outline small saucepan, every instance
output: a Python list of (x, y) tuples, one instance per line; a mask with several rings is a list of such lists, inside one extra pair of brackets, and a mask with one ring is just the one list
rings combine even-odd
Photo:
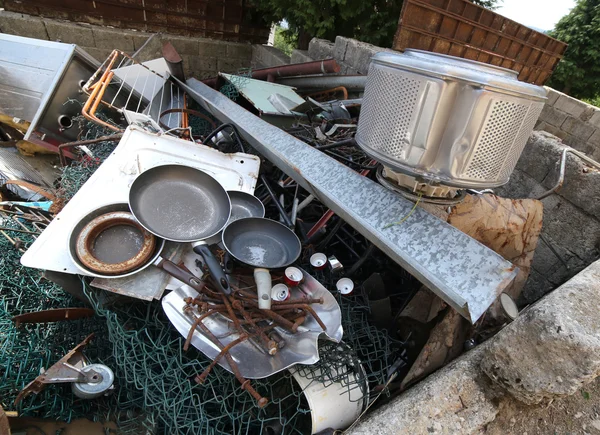
[(165, 241), (146, 231), (132, 216), (127, 203), (118, 203), (104, 206), (92, 211), (82, 219), (78, 223), (72, 230), (69, 239), (69, 253), (76, 266), (83, 272), (94, 277), (105, 278), (120, 278), (133, 275), (153, 265), (160, 268), (172, 276), (198, 290), (202, 290), (204, 284), (200, 279), (161, 256)]
[(228, 222), (231, 212), (231, 204), (228, 194), (218, 181), (203, 171), (183, 165), (164, 165), (149, 169), (139, 175), (132, 183), (129, 194), (129, 207), (134, 216), (143, 227), (156, 236), (175, 242), (191, 242), (195, 253), (202, 256), (219, 290), (226, 294), (231, 292), (228, 280), (219, 262), (211, 252), (206, 240), (219, 233)]
[(297, 260), (301, 252), (301, 242), (292, 230), (280, 223), (269, 219), (252, 217), (240, 219), (230, 224), (223, 230), (222, 241), (225, 250), (237, 261), (254, 268), (254, 276), (257, 288), (259, 307), (269, 309), (271, 302), (271, 277), (268, 269), (280, 269), (288, 266)]

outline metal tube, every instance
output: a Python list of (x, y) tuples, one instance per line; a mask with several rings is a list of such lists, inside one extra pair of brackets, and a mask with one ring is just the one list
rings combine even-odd
[[(267, 80), (270, 74), (276, 79), (283, 77), (287, 77), (301, 75), (337, 73), (340, 72), (341, 68), (334, 59), (327, 59), (325, 60), (313, 61), (304, 63), (294, 64), (261, 69), (253, 70), (251, 78), (261, 80)], [(217, 78), (203, 79), (203, 83), (214, 88), (217, 82)]]
[(363, 92), (365, 87), (367, 75), (320, 75), (319, 76), (299, 77), (282, 77), (277, 79), (276, 82), (284, 85), (294, 87), (307, 92), (315, 90), (325, 90), (342, 86), (349, 92)]
[(562, 153), (560, 165), (560, 169), (559, 178), (556, 184), (549, 190), (534, 198), (535, 199), (540, 200), (545, 198), (553, 193), (557, 190), (563, 185), (564, 181), (566, 165), (566, 157), (568, 153), (572, 153), (586, 162), (591, 166), (595, 167), (596, 169), (600, 169), (600, 163), (590, 158), (584, 154), (574, 149), (570, 148), (565, 148)]

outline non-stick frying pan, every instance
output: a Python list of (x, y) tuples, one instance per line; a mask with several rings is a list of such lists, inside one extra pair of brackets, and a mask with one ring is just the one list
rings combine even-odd
[(152, 168), (139, 175), (132, 183), (129, 194), (129, 205), (132, 213), (142, 226), (152, 233), (165, 239), (178, 242), (191, 242), (196, 253), (202, 256), (219, 289), (226, 294), (230, 293), (228, 280), (219, 262), (211, 252), (205, 240), (220, 232), (229, 220), (231, 209), (230, 199), (224, 188), (210, 175), (197, 169), (181, 165), (165, 165)]
[(244, 218), (231, 223), (223, 231), (222, 238), (223, 246), (234, 259), (255, 268), (254, 273), (259, 300), (259, 308), (270, 308), (271, 279), (268, 269), (276, 269), (286, 267), (297, 260), (301, 252), (301, 245), (300, 241), (293, 231), (281, 223), (266, 218)]
[[(231, 214), (229, 219), (227, 225), (239, 219), (250, 217), (264, 217), (265, 213), (265, 209), (263, 203), (256, 197), (252, 194), (240, 191), (227, 191), (231, 202)], [(210, 245), (220, 243), (222, 239), (222, 234), (220, 233), (207, 240)], [(225, 269), (226, 274), (231, 272), (225, 268)]]

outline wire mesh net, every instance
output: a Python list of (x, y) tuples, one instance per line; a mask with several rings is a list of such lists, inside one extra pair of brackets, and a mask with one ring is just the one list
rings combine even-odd
[[(92, 332), (96, 334), (94, 340), (83, 349), (90, 362), (99, 362), (112, 368), (115, 374), (115, 389), (110, 395), (92, 400), (77, 399), (66, 384), (51, 385), (38, 395), (31, 395), (20, 404), (18, 411), (23, 415), (67, 421), (82, 417), (98, 421), (114, 421), (118, 423), (118, 432), (123, 434), (162, 433), (248, 434), (261, 433), (303, 434), (311, 431), (310, 408), (299, 385), (288, 370), (252, 383), (258, 392), (269, 399), (269, 405), (260, 409), (231, 373), (217, 365), (201, 386), (193, 380), (212, 362), (196, 349), (182, 350), (185, 340), (168, 321), (159, 302), (151, 303), (117, 298), (106, 304), (103, 291), (92, 288), (83, 278), (82, 291), (98, 314), (93, 318), (16, 327), (10, 318), (17, 314), (52, 308), (82, 306), (82, 302), (63, 291), (59, 286), (41, 277), (39, 271), (24, 267), (19, 263), (20, 251), (6, 237), (0, 237), (0, 247), (3, 253), (0, 263), (0, 338), (0, 403), (5, 410), (15, 410), (14, 399), (20, 390)], [(352, 400), (363, 400), (374, 387), (384, 385), (388, 377), (386, 369), (399, 356), (399, 348), (384, 330), (377, 329), (369, 323), (369, 305), (366, 296), (359, 291), (351, 296), (343, 296), (332, 290), (341, 308), (344, 343), (320, 342), (320, 362), (311, 366), (297, 366), (293, 369), (313, 383), (329, 385), (336, 382), (343, 386), (343, 395), (352, 393)], [(64, 169), (60, 184), (60, 193), (66, 201), (73, 196), (115, 147), (115, 143), (101, 143), (93, 147), (93, 157), (85, 156)], [(8, 236), (18, 239), (25, 250), (33, 241), (33, 235), (9, 232)], [(329, 289), (335, 290), (334, 276), (321, 273), (315, 276)], [(91, 124), (84, 138), (89, 139), (107, 134)]]

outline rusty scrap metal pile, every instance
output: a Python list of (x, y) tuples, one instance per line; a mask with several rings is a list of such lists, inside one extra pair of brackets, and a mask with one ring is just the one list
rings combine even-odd
[[(76, 47), (49, 44), (65, 54), (65, 63), (44, 69), (53, 88), (60, 89), (22, 115), (30, 124), (11, 123), (10, 130), (22, 143), (58, 153), (63, 169), (54, 186), (11, 182), (26, 191), (2, 188), (8, 200), (30, 200), (26, 205), (4, 202), (0, 211), (2, 243), (10, 252), (1, 263), (0, 291), (14, 295), (4, 301), (0, 324), (9, 339), (0, 347), (0, 361), (7, 367), (3, 372), (2, 407), (29, 415), (68, 420), (82, 416), (117, 422), (121, 433), (309, 433), (349, 428), (377, 401), (382, 402), (415, 378), (410, 371), (436, 322), (450, 312), (476, 323), (518, 273), (504, 258), (418, 206), (422, 201), (437, 207), (437, 214), (465, 199), (468, 187), (498, 186), (513, 168), (498, 167), (498, 179), (473, 181), (473, 175), (491, 178), (491, 169), (464, 168), (464, 158), (447, 172), (445, 165), (432, 175), (418, 158), (426, 152), (405, 153), (412, 124), (401, 116), (422, 111), (393, 104), (418, 104), (419, 85), (410, 89), (411, 95), (383, 92), (408, 82), (378, 73), (377, 67), (392, 70), (405, 62), (431, 67), (432, 61), (423, 53), (375, 56), (369, 89), (366, 77), (337, 75), (340, 66), (333, 60), (224, 74), (202, 82), (184, 77), (181, 58), (168, 42), (163, 48), (164, 58), (142, 63), (116, 49), (101, 65)], [(0, 50), (28, 53), (35, 41), (1, 35), (7, 42)], [(380, 92), (393, 99), (378, 116)], [(50, 214), (30, 199), (49, 198)], [(75, 64), (78, 80), (61, 78)], [(425, 311), (418, 302), (424, 295), (430, 302)], [(422, 282), (441, 298), (435, 309), (434, 297)], [(45, 341), (28, 339), (33, 330)], [(38, 278), (34, 269), (45, 270), (45, 278)], [(61, 388), (57, 383), (71, 384), (71, 391)], [(471, 164), (486, 165), (484, 157)]]

